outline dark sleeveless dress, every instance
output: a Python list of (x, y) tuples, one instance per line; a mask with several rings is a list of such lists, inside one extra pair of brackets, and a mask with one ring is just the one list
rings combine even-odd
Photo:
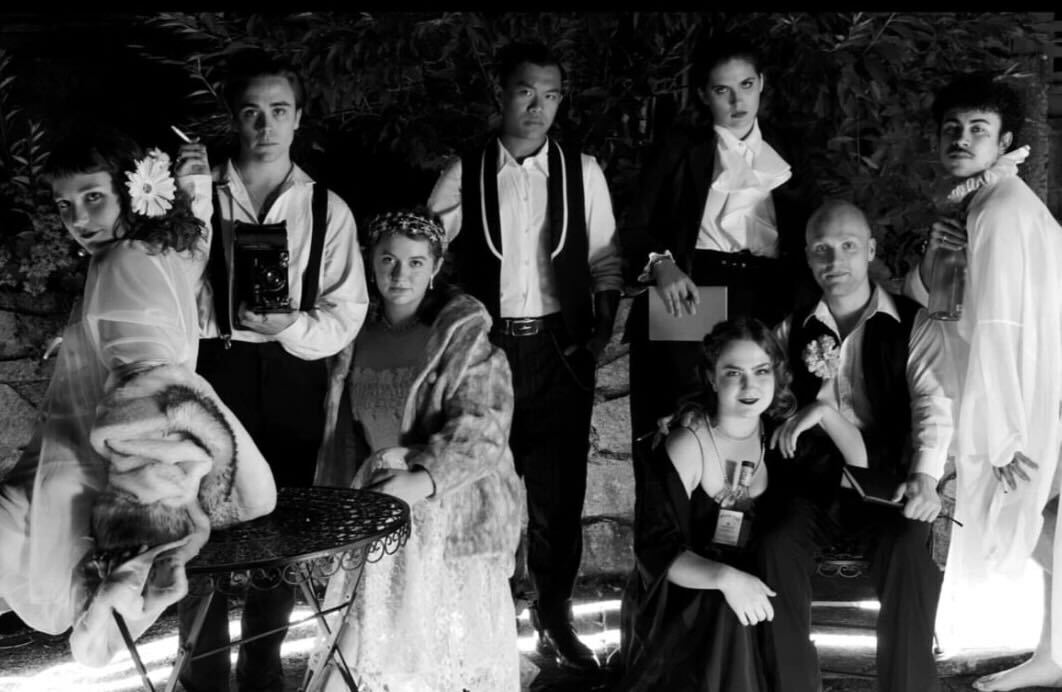
[(721, 550), (711, 544), (720, 506), (698, 486), (688, 499), (682, 483), (661, 442), (650, 458), (635, 511), (635, 567), (628, 579), (622, 600), (621, 621), (621, 646), (625, 670), (616, 691), (755, 692), (767, 689), (757, 641), (758, 626), (744, 627), (727, 604), (721, 590), (690, 590), (667, 581), (667, 570), (676, 557), (688, 548), (704, 557), (726, 563), (751, 573), (749, 556), (745, 551)]

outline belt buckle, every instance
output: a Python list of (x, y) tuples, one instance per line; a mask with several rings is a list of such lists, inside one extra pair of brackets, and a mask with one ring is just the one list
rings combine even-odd
[(514, 336), (529, 336), (538, 334), (540, 330), (539, 320), (532, 318), (516, 318), (509, 321), (510, 333)]

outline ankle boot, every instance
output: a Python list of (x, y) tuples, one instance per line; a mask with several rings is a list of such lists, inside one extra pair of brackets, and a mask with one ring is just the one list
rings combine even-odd
[(544, 656), (552, 656), (559, 665), (580, 670), (595, 670), (600, 666), (593, 651), (578, 639), (572, 620), (570, 599), (559, 608), (543, 609), (537, 604), (530, 608), (531, 621), (538, 635), (537, 651)]

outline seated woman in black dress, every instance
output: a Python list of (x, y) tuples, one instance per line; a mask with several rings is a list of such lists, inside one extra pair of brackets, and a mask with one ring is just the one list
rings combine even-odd
[(755, 692), (766, 688), (756, 643), (756, 624), (773, 618), (770, 588), (750, 572), (745, 548), (754, 522), (755, 502), (768, 485), (765, 455), (778, 453), (769, 449), (769, 428), (793, 412), (796, 402), (788, 386), (791, 378), (780, 346), (766, 326), (754, 318), (741, 317), (718, 324), (704, 340), (704, 394), (673, 419), (680, 422), (651, 454), (635, 508), (635, 566), (624, 593), (622, 619), (625, 671), (619, 690), (668, 690), (730, 692)]

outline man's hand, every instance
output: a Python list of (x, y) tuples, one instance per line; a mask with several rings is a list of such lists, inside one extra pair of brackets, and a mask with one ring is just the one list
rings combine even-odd
[(696, 313), (696, 306), (699, 302), (699, 294), (695, 283), (671, 260), (666, 259), (656, 263), (653, 268), (653, 276), (655, 280), (655, 289), (660, 296), (669, 314), (675, 317), (679, 317), (683, 314), (692, 315)]
[(368, 484), (365, 489), (386, 493), (401, 499), (411, 506), (431, 495), (433, 488), (432, 480), (427, 471), (422, 468), (412, 470), (396, 469), (379, 469), (373, 473)]
[(735, 568), (728, 568), (721, 582), (719, 588), (723, 593), (725, 600), (743, 626), (754, 625), (766, 620), (773, 620), (774, 612), (769, 599), (777, 594), (758, 578)]
[(819, 402), (814, 402), (798, 411), (773, 432), (770, 444), (771, 448), (778, 448), (785, 458), (791, 458), (795, 455), (797, 442), (801, 434), (815, 426), (823, 419), (824, 405)]
[(210, 174), (210, 169), (207, 154), (207, 149), (205, 145), (200, 143), (188, 143), (182, 145), (178, 151), (174, 173), (177, 178), (191, 175)]
[(918, 521), (931, 522), (935, 520), (941, 511), (942, 504), (937, 489), (937, 481), (929, 475), (922, 473), (912, 473), (905, 482), (898, 487), (892, 499), (895, 502), (900, 502), (904, 497), (908, 498), (903, 508), (903, 514), (906, 518)]
[(1016, 452), (1013, 458), (1006, 466), (994, 468), (993, 471), (999, 481), (1004, 484), (1004, 492), (1017, 489), (1017, 477), (1027, 482), (1031, 481), (1030, 476), (1020, 467), (1023, 464), (1035, 469), (1039, 468), (1038, 464), (1026, 456), (1021, 452)]
[(241, 303), (238, 312), (238, 317), (241, 324), (241, 328), (270, 336), (276, 335), (289, 327), (297, 320), (298, 312), (294, 311), (283, 313), (257, 313), (248, 309), (245, 303)]
[(933, 224), (928, 243), (919, 268), (920, 276), (924, 286), (929, 287), (932, 266), (938, 251), (942, 249), (951, 251), (960, 250), (966, 247), (966, 231), (964, 225), (954, 218), (942, 217)]

